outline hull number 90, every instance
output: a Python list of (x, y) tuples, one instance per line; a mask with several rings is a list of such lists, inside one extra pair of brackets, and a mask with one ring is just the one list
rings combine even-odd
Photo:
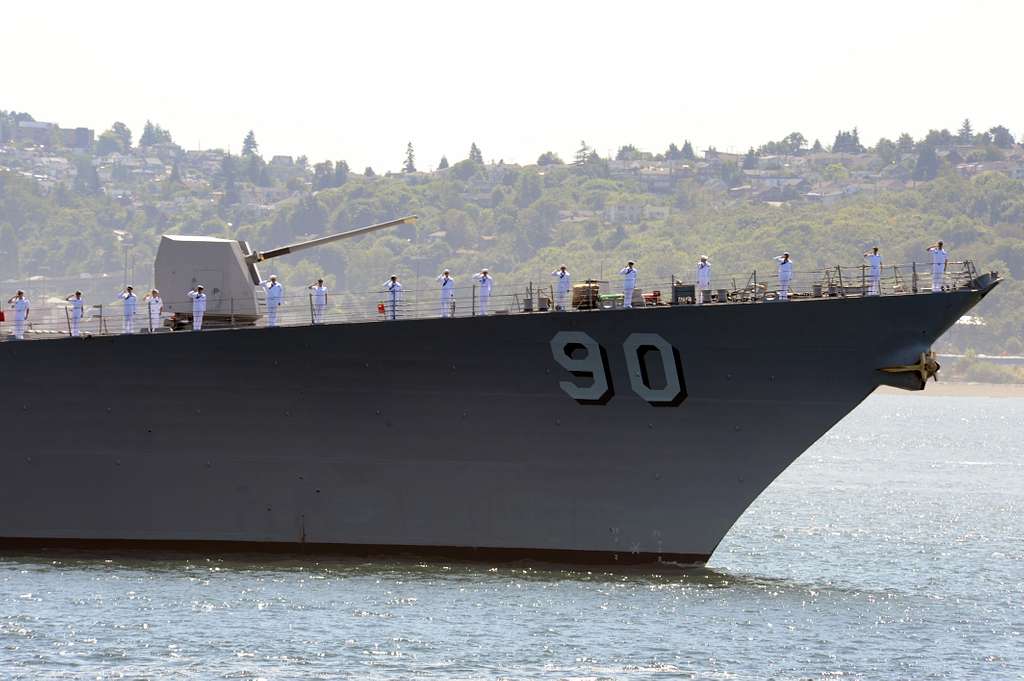
[[(659, 334), (643, 333), (632, 333), (624, 340), (622, 349), (626, 368), (632, 390), (638, 396), (654, 406), (678, 406), (687, 396), (679, 352)], [(582, 384), (572, 381), (560, 381), (559, 385), (564, 392), (580, 404), (606, 404), (614, 395), (614, 387), (607, 354), (604, 348), (587, 333), (576, 331), (564, 331), (556, 333), (550, 342), (554, 360), (574, 377), (585, 380)]]

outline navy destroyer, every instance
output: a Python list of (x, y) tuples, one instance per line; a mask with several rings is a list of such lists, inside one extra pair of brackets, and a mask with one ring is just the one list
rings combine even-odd
[[(710, 304), (692, 304), (693, 284), (667, 282), (669, 291), (629, 310), (577, 299), (577, 310), (559, 312), (532, 286), (486, 316), (475, 315), (470, 299), (452, 319), (437, 319), (434, 292), (418, 307), (409, 299), (402, 319), (385, 321), (368, 298), (369, 316), (344, 316), (356, 304), (349, 297), (323, 325), (301, 324), (301, 299), (290, 324), (264, 329), (256, 287), (259, 262), (307, 244), (261, 253), (230, 239), (164, 237), (155, 275), (166, 299), (202, 281), (211, 293), (208, 312), (223, 328), (199, 332), (171, 331), (65, 339), (56, 331), (0, 344), (0, 407), (7, 425), (0, 453), (0, 542), (4, 545), (316, 550), (377, 554), (396, 552), (502, 560), (524, 558), (571, 562), (704, 564), (742, 512), (786, 467), (881, 384), (919, 390), (938, 369), (930, 345), (999, 283), (996, 273), (979, 273), (967, 262), (948, 275), (941, 293), (918, 291), (915, 268), (893, 269), (881, 295), (869, 295), (856, 273), (820, 272), (795, 289), (789, 302), (774, 302), (772, 281), (754, 277), (747, 285), (710, 293)], [(169, 305), (173, 328), (188, 328), (188, 308)]]

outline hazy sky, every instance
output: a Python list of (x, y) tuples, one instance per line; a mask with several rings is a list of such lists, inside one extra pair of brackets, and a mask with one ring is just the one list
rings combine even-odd
[(828, 145), (838, 129), (858, 126), (865, 143), (906, 131), (917, 137), (932, 127), (956, 128), (966, 116), (980, 129), (1003, 123), (1019, 138), (1024, 131), (1024, 95), (1021, 85), (1024, 2), (828, 2), (527, 2), (323, 2), (223, 3), (205, 2), (5, 2), (0, 18), (0, 109), (28, 111), (38, 119), (104, 130), (116, 119), (127, 123), (137, 138), (147, 117), (165, 127), (184, 148), (229, 147), (237, 153), (246, 130), (254, 129), (263, 154), (307, 154), (312, 161), (346, 159), (354, 169), (398, 170), (407, 141), (413, 141), (420, 169), (434, 168), (443, 153), (453, 162), (465, 157), (474, 140), (488, 159), (529, 163), (548, 148), (569, 159), (582, 139), (604, 153), (628, 142), (654, 152), (687, 138), (699, 149), (742, 150), (797, 130)]

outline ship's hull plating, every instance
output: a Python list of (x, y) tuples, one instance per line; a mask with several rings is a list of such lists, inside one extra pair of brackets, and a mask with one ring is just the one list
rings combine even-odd
[[(279, 547), (329, 548), (374, 553), (404, 551), (499, 559), (530, 557), (563, 561), (704, 563), (743, 510), (796, 458), (884, 380), (879, 368), (913, 363), (984, 291), (750, 305), (725, 305), (166, 334), (0, 344), (3, 387), (0, 405), (7, 427), (0, 456), (0, 542), (35, 544)], [(654, 334), (677, 350), (682, 392), (673, 404), (654, 405), (633, 391), (638, 379), (658, 389), (666, 377), (629, 375), (630, 334)], [(601, 345), (610, 388), (602, 399), (580, 404), (559, 387), (563, 380), (586, 388), (593, 380), (572, 375), (555, 361), (551, 340), (560, 332), (581, 332)], [(657, 353), (644, 357), (642, 367), (659, 366)]]

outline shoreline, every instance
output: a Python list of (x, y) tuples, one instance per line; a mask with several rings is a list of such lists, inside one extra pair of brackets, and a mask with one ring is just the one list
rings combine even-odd
[(887, 386), (880, 386), (871, 394), (878, 395), (899, 395), (919, 397), (985, 397), (1008, 398), (1024, 398), (1024, 384), (1007, 384), (964, 382), (939, 382), (929, 381), (924, 391), (907, 391)]

